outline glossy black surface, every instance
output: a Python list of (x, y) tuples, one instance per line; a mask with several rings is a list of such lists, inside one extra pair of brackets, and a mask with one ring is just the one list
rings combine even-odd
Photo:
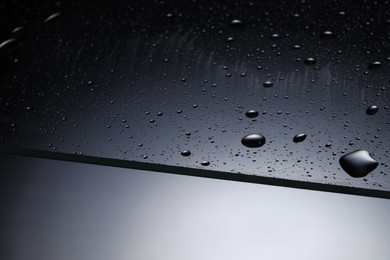
[[(1, 83), (0, 94), (0, 144), (3, 151), (14, 148), (48, 151), (149, 163), (157, 168), (161, 165), (186, 167), (190, 169), (207, 169), (235, 176), (239, 174), (303, 182), (307, 184), (325, 184), (384, 192), (390, 192), (388, 161), (390, 137), (389, 97), (390, 33), (388, 1), (302, 1), (179, 1), (80, 1), (27, 3), (11, 1), (1, 3), (0, 48)], [(366, 149), (379, 164), (365, 179), (351, 177), (340, 167), (339, 160), (345, 153)], [(261, 133), (267, 141), (260, 148), (247, 148), (240, 141), (249, 133)], [(293, 137), (300, 133), (308, 135), (304, 141), (294, 144)], [(259, 111), (258, 117), (248, 118), (245, 113), (250, 110)], [(377, 106), (377, 113), (365, 113), (370, 106)], [(189, 156), (180, 155), (183, 150), (191, 151)]]

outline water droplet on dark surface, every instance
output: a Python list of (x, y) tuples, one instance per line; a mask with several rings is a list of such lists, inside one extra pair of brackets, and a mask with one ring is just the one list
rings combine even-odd
[(305, 140), (307, 136), (306, 134), (300, 133), (302, 134), (298, 134), (294, 136), (293, 141), (293, 142), (297, 143), (301, 142)]
[(266, 140), (264, 136), (260, 134), (249, 134), (242, 138), (241, 143), (245, 146), (251, 148), (257, 148), (262, 146), (265, 144)]
[(47, 17), (44, 21), (44, 23), (46, 23), (53, 20), (54, 19), (60, 16), (62, 14), (58, 12), (59, 13), (55, 13)]
[(325, 31), (321, 33), (320, 36), (324, 38), (329, 37), (330, 37), (334, 36), (333, 32), (329, 31)]
[(353, 152), (349, 153), (345, 155), (340, 158), (339, 162), (344, 171), (350, 175), (351, 177), (358, 178), (367, 176), (368, 174), (377, 168), (378, 164), (378, 162), (373, 159), (368, 151), (361, 149), (362, 150), (357, 150)]
[(304, 63), (307, 65), (312, 65), (316, 64), (316, 60), (313, 58), (310, 57), (306, 59), (305, 58)]
[(13, 32), (14, 34), (19, 32), (23, 30), (23, 28), (24, 27), (20, 26), (15, 28), (12, 30), (12, 34)]
[(369, 115), (374, 115), (378, 112), (379, 108), (375, 105), (371, 105), (373, 106), (368, 107), (366, 111), (366, 114)]
[(246, 112), (246, 116), (249, 118), (255, 118), (259, 115), (258, 111), (252, 110), (250, 110)]
[(233, 37), (229, 37), (225, 40), (228, 42), (233, 42), (234, 40), (234, 38)]
[(1, 43), (0, 44), (0, 50), (4, 49), (10, 46), (16, 42), (16, 39), (11, 38), (11, 39), (6, 40)]
[(378, 68), (382, 65), (381, 62), (377, 61), (375, 61), (371, 63), (368, 65), (369, 70), (370, 69), (374, 69)]
[(241, 25), (242, 23), (242, 21), (238, 19), (235, 19), (231, 21), (230, 24), (233, 25)]
[(186, 157), (191, 155), (191, 152), (188, 150), (183, 150), (181, 153), (181, 155)]
[(263, 83), (263, 86), (267, 88), (269, 88), (273, 86), (274, 85), (271, 81), (267, 81)]
[(206, 160), (203, 160), (201, 163), (202, 166), (209, 166), (210, 164), (210, 162)]

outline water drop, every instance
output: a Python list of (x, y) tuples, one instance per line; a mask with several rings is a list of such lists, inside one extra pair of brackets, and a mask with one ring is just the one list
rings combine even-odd
[(269, 88), (273, 86), (274, 85), (271, 81), (267, 81), (263, 83), (263, 86), (267, 88)]
[(233, 37), (229, 37), (225, 40), (228, 42), (233, 42), (234, 40), (234, 38)]
[(369, 115), (373, 115), (377, 113), (379, 109), (376, 105), (371, 105), (373, 106), (368, 107), (366, 111), (366, 114)]
[(334, 36), (333, 32), (329, 31), (325, 31), (321, 33), (320, 36), (324, 38), (326, 37), (330, 37)]
[(230, 24), (233, 25), (241, 25), (242, 23), (242, 21), (238, 19), (235, 19), (231, 21)]
[(210, 164), (210, 162), (206, 160), (203, 160), (201, 163), (202, 166), (209, 166)]
[(377, 61), (373, 61), (375, 62), (370, 63), (368, 66), (369, 69), (375, 69), (380, 67), (381, 66), (381, 62)]
[(23, 28), (24, 27), (20, 26), (15, 28), (12, 30), (12, 34), (13, 32), (14, 34), (19, 32), (23, 30)]
[(250, 110), (246, 112), (246, 116), (249, 118), (255, 118), (260, 114), (256, 111), (254, 110)]
[(191, 152), (188, 150), (183, 150), (181, 153), (181, 155), (186, 157), (191, 155)]
[(265, 144), (266, 140), (264, 136), (260, 134), (249, 134), (242, 138), (241, 143), (245, 146), (251, 148), (257, 148), (262, 146)]
[(11, 39), (6, 40), (0, 44), (0, 50), (3, 49), (8, 48), (6, 47), (10, 46), (16, 42), (16, 39), (11, 38)]
[(316, 60), (313, 58), (310, 57), (306, 59), (305, 58), (304, 63), (307, 65), (312, 65), (316, 64)]
[(353, 152), (349, 153), (345, 155), (340, 158), (339, 162), (344, 171), (350, 175), (352, 177), (356, 178), (361, 177), (365, 177), (371, 172), (378, 166), (378, 162), (374, 160), (368, 151), (361, 149), (362, 150), (357, 150)]
[(44, 23), (46, 23), (60, 16), (62, 14), (58, 12), (59, 13), (55, 13), (47, 17), (44, 21)]
[(293, 141), (293, 142), (297, 143), (301, 142), (305, 140), (307, 136), (306, 134), (300, 133), (302, 134), (298, 134), (294, 136)]

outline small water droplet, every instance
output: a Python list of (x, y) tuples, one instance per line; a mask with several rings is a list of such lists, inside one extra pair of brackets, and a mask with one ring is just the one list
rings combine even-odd
[(269, 88), (273, 86), (274, 85), (271, 81), (267, 81), (263, 83), (263, 86), (267, 88)]
[(379, 108), (375, 105), (371, 105), (373, 106), (368, 107), (366, 111), (366, 114), (369, 115), (374, 115), (378, 112)]
[(210, 164), (210, 162), (206, 160), (203, 160), (201, 163), (202, 166), (209, 166)]
[(246, 116), (249, 118), (255, 118), (259, 115), (258, 111), (252, 110), (250, 110), (246, 112)]
[(233, 25), (241, 25), (242, 23), (242, 21), (238, 19), (235, 19), (231, 21), (230, 24)]
[(305, 58), (304, 63), (307, 65), (312, 65), (316, 64), (316, 60), (313, 58), (310, 57), (306, 59)]
[(191, 152), (188, 150), (183, 150), (181, 153), (181, 155), (186, 157), (191, 155)]
[(302, 134), (298, 134), (294, 136), (293, 141), (293, 142), (297, 143), (301, 142), (305, 140), (307, 136), (306, 134), (300, 133)]
[(357, 150), (353, 152), (349, 153), (345, 155), (340, 158), (339, 162), (344, 171), (350, 175), (352, 177), (356, 178), (360, 177), (364, 177), (366, 176), (375, 169), (377, 168), (378, 164), (378, 162), (374, 160), (368, 151), (361, 149), (362, 150)]
[(265, 144), (266, 140), (264, 136), (260, 134), (249, 134), (242, 138), (241, 143), (245, 146), (251, 148), (257, 148), (262, 146)]
[(330, 37), (334, 36), (333, 32), (329, 31), (325, 31), (321, 33), (320, 36), (324, 38), (326, 37)]
[(225, 40), (228, 42), (233, 42), (234, 40), (234, 38), (233, 37), (229, 37)]

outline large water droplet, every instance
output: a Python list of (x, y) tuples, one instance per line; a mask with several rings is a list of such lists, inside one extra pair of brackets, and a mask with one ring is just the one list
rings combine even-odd
[(373, 106), (368, 107), (366, 111), (366, 114), (369, 115), (373, 115), (377, 113), (379, 109), (376, 105), (371, 105)]
[(312, 65), (316, 64), (316, 60), (313, 58), (310, 57), (306, 59), (305, 58), (304, 63), (307, 65)]
[(12, 39), (5, 40), (4, 42), (0, 43), (0, 50), (7, 48), (9, 46), (10, 46), (16, 42), (16, 39), (10, 38)]
[(371, 156), (368, 151), (361, 149), (362, 150), (357, 150), (353, 152), (349, 153), (345, 155), (340, 158), (339, 162), (344, 171), (350, 175), (352, 177), (356, 178), (360, 177), (364, 177), (366, 176), (378, 166), (378, 162), (374, 160)]
[(373, 61), (375, 62), (370, 63), (368, 66), (369, 69), (375, 69), (380, 67), (381, 66), (381, 62), (377, 61)]
[(250, 110), (246, 112), (246, 116), (249, 118), (255, 118), (260, 114), (256, 111), (254, 110)]
[(181, 153), (181, 155), (186, 157), (191, 155), (191, 152), (188, 150), (183, 150)]
[(252, 148), (256, 148), (260, 147), (264, 145), (266, 140), (264, 136), (260, 134), (249, 134), (242, 138), (241, 142), (244, 146)]
[(263, 86), (267, 88), (269, 88), (273, 86), (274, 85), (271, 81), (267, 81), (263, 83)]
[(329, 31), (325, 31), (321, 33), (320, 36), (324, 38), (329, 37), (330, 37), (334, 36), (333, 32)]
[(62, 14), (58, 12), (59, 13), (55, 13), (47, 17), (44, 21), (44, 23), (46, 23), (60, 16)]
[(210, 162), (206, 160), (203, 160), (201, 163), (202, 166), (209, 166), (210, 164)]
[(298, 134), (294, 136), (293, 141), (293, 142), (297, 143), (301, 142), (305, 140), (307, 136), (306, 134), (300, 133), (302, 134)]

